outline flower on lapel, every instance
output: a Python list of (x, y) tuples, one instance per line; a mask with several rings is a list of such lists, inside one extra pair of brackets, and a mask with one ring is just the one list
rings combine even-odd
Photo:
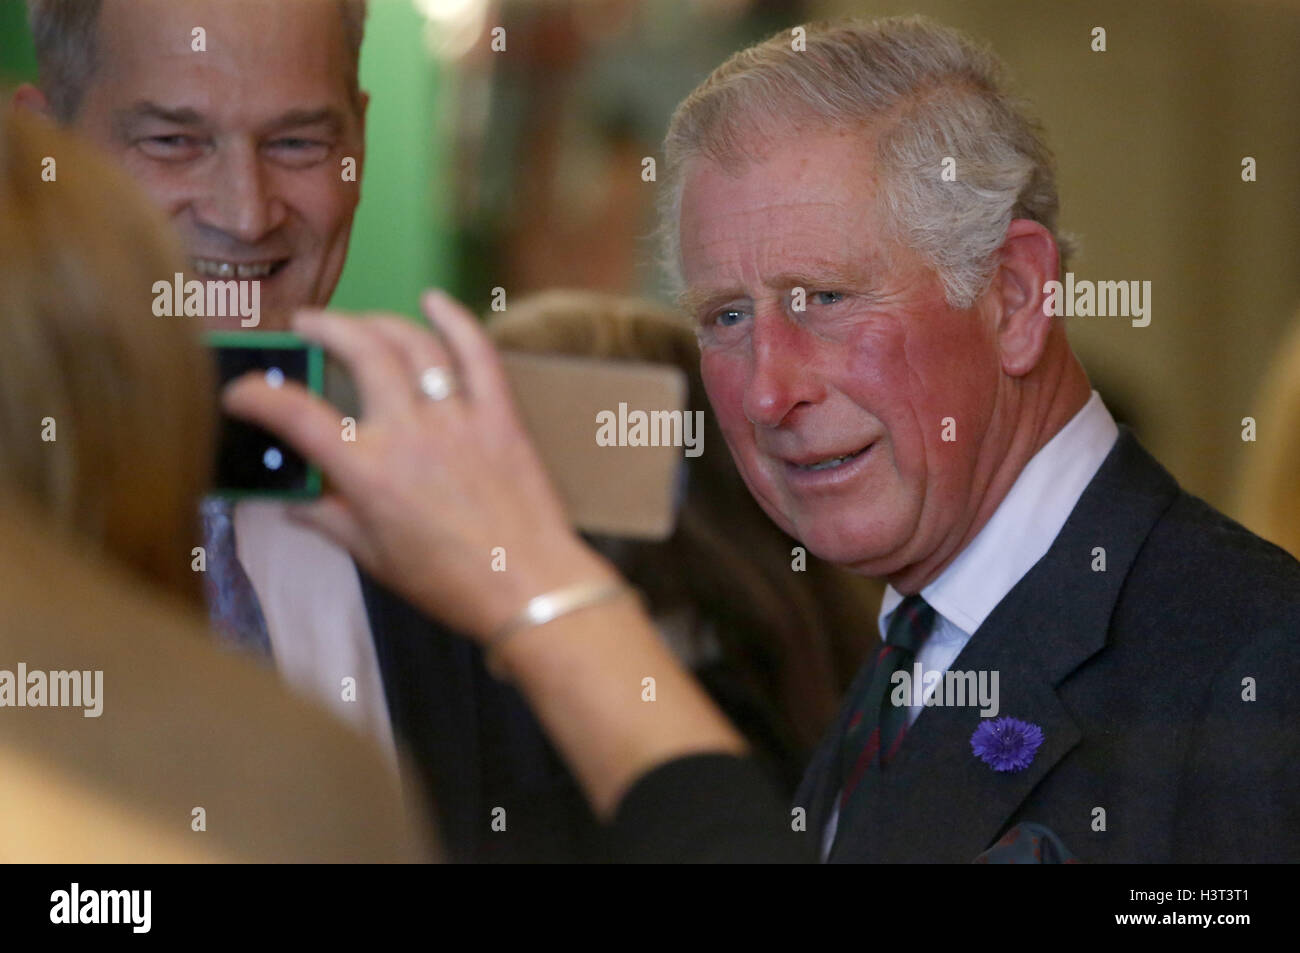
[(1034, 724), (1006, 716), (989, 721), (983, 721), (970, 737), (973, 753), (995, 770), (1001, 772), (1017, 772), (1025, 769), (1031, 764), (1044, 739), (1042, 729)]

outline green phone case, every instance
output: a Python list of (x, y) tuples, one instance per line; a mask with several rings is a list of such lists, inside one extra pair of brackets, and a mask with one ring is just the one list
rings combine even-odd
[[(272, 348), (301, 348), (307, 352), (307, 373), (306, 388), (318, 395), (323, 392), (324, 369), (324, 353), (320, 347), (291, 332), (251, 331), (211, 331), (204, 334), (204, 341), (209, 347)], [(322, 477), (319, 469), (308, 460), (305, 484), (303, 488), (288, 490), (250, 490), (223, 488), (214, 488), (212, 495), (228, 499), (264, 499), (307, 500), (319, 497), (322, 489)]]

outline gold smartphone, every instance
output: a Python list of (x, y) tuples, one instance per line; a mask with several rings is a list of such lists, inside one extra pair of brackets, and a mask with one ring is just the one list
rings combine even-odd
[(503, 363), (524, 422), (578, 529), (593, 533), (649, 540), (665, 540), (673, 531), (686, 454), (701, 451), (703, 435), (687, 412), (687, 376), (678, 368), (667, 365), (503, 352)]

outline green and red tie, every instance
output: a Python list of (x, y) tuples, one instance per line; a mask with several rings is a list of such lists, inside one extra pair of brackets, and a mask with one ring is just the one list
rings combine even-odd
[(847, 727), (841, 751), (841, 772), (840, 827), (844, 822), (844, 815), (861, 801), (853, 796), (869, 787), (870, 775), (889, 763), (895, 754), (907, 730), (908, 700), (901, 706), (891, 703), (892, 677), (897, 671), (910, 671), (917, 652), (932, 630), (937, 614), (918, 593), (905, 598), (892, 614), (885, 640), (877, 655), (871, 676)]

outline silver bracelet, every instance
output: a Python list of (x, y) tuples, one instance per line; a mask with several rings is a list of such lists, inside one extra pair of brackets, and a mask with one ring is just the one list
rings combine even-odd
[(503, 645), (514, 635), (521, 630), (546, 624), (562, 616), (630, 594), (639, 595), (636, 589), (621, 579), (583, 582), (542, 594), (530, 600), (520, 613), (507, 622), (491, 637), (486, 646), (487, 668), (496, 678), (504, 680), (505, 674), (497, 660)]

